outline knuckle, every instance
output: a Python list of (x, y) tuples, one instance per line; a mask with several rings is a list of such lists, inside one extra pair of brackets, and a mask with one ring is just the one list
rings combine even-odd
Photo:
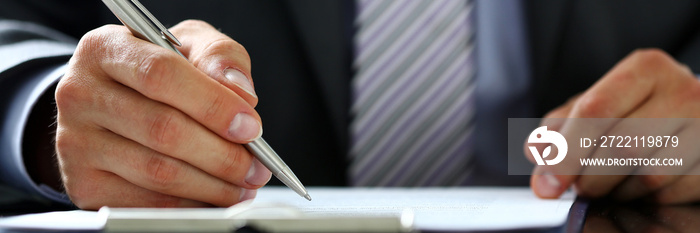
[(641, 65), (654, 66), (660, 64), (668, 63), (673, 60), (667, 53), (660, 49), (656, 48), (646, 48), (644, 49), (639, 49), (634, 51), (632, 55), (634, 56)]
[(205, 110), (202, 117), (202, 122), (216, 122), (216, 119), (221, 117), (222, 116), (221, 111), (227, 109), (225, 108), (228, 102), (224, 96), (220, 95), (215, 95), (212, 101), (211, 101), (206, 105)]
[(177, 144), (180, 138), (184, 135), (183, 130), (183, 123), (182, 116), (178, 112), (171, 110), (164, 110), (155, 113), (153, 118), (149, 121), (149, 135), (148, 139), (150, 145), (154, 146), (156, 150), (171, 148)]
[(650, 48), (648, 49), (639, 49), (634, 51), (632, 55), (637, 66), (647, 71), (647, 75), (640, 75), (643, 77), (651, 77), (662, 78), (666, 75), (653, 75), (655, 74), (659, 74), (659, 72), (665, 72), (669, 71), (669, 68), (678, 66), (673, 58), (668, 54), (662, 50), (655, 48)]
[(227, 151), (225, 155), (216, 172), (219, 177), (230, 177), (234, 174), (240, 173), (240, 165), (244, 162), (242, 158), (245, 156), (239, 148), (234, 148), (234, 146), (230, 146)]
[(55, 146), (58, 158), (62, 157), (62, 152), (69, 150), (72, 146), (73, 144), (74, 143), (70, 142), (70, 138), (65, 131), (60, 128), (58, 128), (56, 133), (55, 140)]
[(238, 59), (242, 59), (246, 64), (250, 64), (250, 59), (249, 54), (243, 45), (234, 40), (233, 40), (228, 37), (223, 38), (219, 39), (212, 42), (206, 47), (204, 56), (211, 56), (219, 54), (231, 54), (236, 55)]
[(183, 169), (182, 165), (176, 161), (171, 159), (168, 159), (163, 156), (154, 155), (150, 157), (146, 164), (145, 171), (147, 185), (149, 185), (154, 191), (161, 192), (167, 192), (172, 190), (178, 186), (178, 181), (181, 176)]
[(608, 103), (607, 99), (600, 95), (586, 95), (579, 98), (577, 105), (577, 109), (579, 117), (584, 118), (603, 118), (607, 116), (608, 109), (606, 107)]
[(222, 58), (224, 64), (231, 63), (240, 63), (236, 65), (242, 66), (246, 69), (250, 67), (251, 60), (249, 54), (243, 45), (227, 37), (221, 38), (211, 42), (203, 49), (201, 53), (197, 53), (196, 57), (192, 59), (195, 66), (207, 65), (208, 63)]
[(78, 48), (92, 48), (97, 47), (100, 43), (101, 41), (105, 39), (104, 34), (102, 28), (98, 28), (87, 32), (87, 33), (83, 35), (78, 43)]
[(109, 38), (107, 36), (107, 31), (110, 31), (112, 26), (107, 25), (92, 30), (83, 35), (80, 40), (77, 47), (76, 53), (81, 54), (90, 54), (90, 50), (98, 49), (102, 48), (102, 43)]
[(72, 134), (67, 130), (59, 126), (56, 133), (55, 144), (56, 154), (59, 159), (66, 159), (69, 155), (74, 154), (70, 152), (76, 151), (76, 146), (81, 145), (80, 141), (76, 136)]
[(109, 50), (112, 46), (106, 46), (104, 42), (113, 41), (115, 37), (114, 34), (116, 32), (125, 30), (123, 26), (113, 25), (105, 25), (98, 28), (92, 30), (83, 35), (78, 43), (76, 49), (75, 54), (74, 58), (89, 58), (88, 62), (96, 60), (97, 56), (101, 55), (104, 51)]
[(219, 54), (223, 54), (233, 52), (234, 54), (238, 54), (245, 55), (245, 57), (249, 57), (246, 49), (239, 43), (231, 39), (227, 38), (224, 39), (221, 39), (214, 41), (210, 44), (206, 50), (208, 53)]
[(163, 96), (169, 93), (168, 84), (171, 84), (173, 79), (171, 77), (174, 75), (169, 68), (171, 64), (175, 63), (175, 59), (174, 54), (165, 53), (169, 51), (161, 50), (150, 51), (150, 53), (140, 61), (135, 75), (136, 81), (143, 91), (143, 93)]
[(60, 170), (62, 178), (69, 178), (72, 176), (81, 176), (74, 171), (79, 171), (87, 167), (93, 166), (96, 159), (88, 154), (89, 151), (93, 151), (95, 141), (90, 141), (90, 135), (84, 135), (86, 134), (83, 130), (75, 129), (67, 129), (59, 125), (56, 132), (55, 144), (54, 146), (57, 165)]
[(89, 99), (86, 89), (75, 76), (65, 76), (60, 80), (55, 92), (55, 99), (57, 107), (60, 113), (63, 109), (67, 113), (72, 113), (74, 109), (85, 105), (84, 102)]

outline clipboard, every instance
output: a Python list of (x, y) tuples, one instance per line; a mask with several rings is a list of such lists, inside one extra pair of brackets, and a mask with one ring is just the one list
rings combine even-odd
[(414, 232), (412, 211), (408, 210), (399, 215), (374, 215), (370, 214), (358, 216), (324, 216), (304, 214), (295, 207), (274, 203), (258, 203), (244, 202), (225, 209), (221, 208), (204, 209), (200, 208), (193, 209), (181, 208), (170, 209), (154, 208), (115, 208), (103, 207), (97, 213), (107, 219), (103, 232), (233, 232), (244, 227), (263, 232)]

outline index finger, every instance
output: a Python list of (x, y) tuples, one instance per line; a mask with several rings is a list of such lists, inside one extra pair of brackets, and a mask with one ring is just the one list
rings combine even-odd
[(235, 92), (249, 103), (253, 107), (257, 106), (258, 99), (255, 93), (252, 76), (251, 63), (249, 55), (243, 46), (226, 35), (220, 32), (208, 23), (197, 20), (186, 20), (171, 28), (172, 33), (181, 39), (182, 45), (179, 49), (190, 61), (192, 64), (207, 75)]
[(185, 59), (173, 52), (132, 36), (124, 27), (120, 33), (113, 33), (110, 40), (106, 40), (97, 48), (106, 50), (107, 57), (101, 58), (100, 66), (111, 78), (137, 91), (148, 98), (161, 102), (178, 109), (220, 136), (236, 143), (246, 143), (260, 137), (262, 133), (260, 117), (250, 104), (232, 90), (218, 83), (196, 68)]

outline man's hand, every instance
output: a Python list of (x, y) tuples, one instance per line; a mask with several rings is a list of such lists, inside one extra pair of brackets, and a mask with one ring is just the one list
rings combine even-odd
[[(700, 83), (688, 67), (679, 63), (662, 51), (654, 49), (637, 50), (624, 59), (588, 90), (570, 100), (562, 106), (550, 112), (545, 118), (692, 118), (700, 117)], [(573, 184), (579, 195), (594, 197), (609, 195), (621, 200), (630, 200), (644, 197), (660, 203), (680, 203), (700, 200), (700, 176), (658, 175), (557, 175), (540, 165), (532, 172), (531, 187), (537, 195), (543, 198), (556, 198)], [(549, 130), (558, 131), (564, 135), (573, 135), (590, 129), (590, 126), (577, 125), (575, 120), (565, 120), (551, 126), (546, 119), (542, 123), (549, 125)], [(678, 132), (683, 130), (682, 126), (669, 126), (667, 131)], [(688, 172), (696, 172), (700, 165), (694, 164)], [(697, 158), (700, 154), (696, 151), (691, 154)], [(575, 155), (581, 157), (596, 155)], [(588, 174), (585, 170), (578, 174)], [(569, 169), (578, 169), (570, 165)]]
[(262, 134), (261, 119), (254, 109), (257, 102), (251, 79), (250, 60), (245, 48), (206, 23), (198, 21), (186, 21), (175, 26), (170, 30), (184, 43), (180, 50), (188, 60), (171, 51), (135, 37), (123, 26), (105, 26), (87, 33), (81, 40), (65, 75), (61, 80), (56, 91), (56, 100), (58, 108), (56, 147), (63, 183), (74, 204), (83, 209), (97, 209), (103, 206), (178, 207), (195, 206), (229, 206), (256, 195), (256, 190), (266, 184), (271, 176), (270, 172), (241, 145), (257, 138)]

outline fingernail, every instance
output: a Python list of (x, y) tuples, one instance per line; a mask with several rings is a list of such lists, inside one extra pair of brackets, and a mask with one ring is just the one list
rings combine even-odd
[(252, 141), (262, 136), (262, 128), (260, 123), (255, 118), (250, 115), (246, 113), (238, 113), (234, 118), (231, 123), (229, 127), (229, 135), (232, 139), (240, 141)]
[(241, 202), (255, 198), (257, 193), (257, 189), (242, 189), (241, 192), (239, 201)]
[(544, 172), (536, 181), (537, 182), (536, 187), (538, 195), (542, 197), (555, 198), (559, 196), (559, 192), (561, 185), (557, 179), (552, 173), (548, 172)]
[(256, 186), (261, 186), (266, 184), (271, 178), (271, 172), (257, 159), (253, 159), (253, 161), (249, 170), (245, 178), (245, 181), (249, 184)]
[(224, 76), (230, 81), (245, 91), (249, 94), (257, 98), (254, 88), (252, 84), (248, 78), (240, 71), (236, 69), (230, 68), (228, 68), (224, 70)]

